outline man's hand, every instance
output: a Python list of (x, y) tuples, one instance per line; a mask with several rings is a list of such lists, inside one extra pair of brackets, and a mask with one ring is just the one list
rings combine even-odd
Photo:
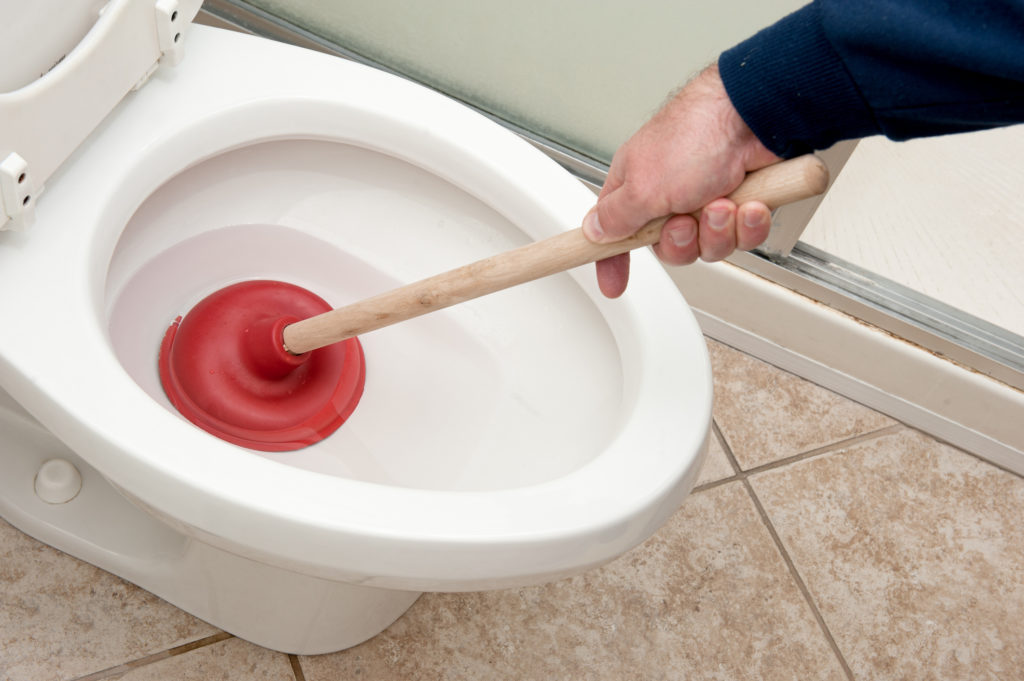
[[(672, 97), (654, 117), (638, 130), (616, 153), (595, 207), (584, 218), (583, 229), (588, 238), (599, 243), (628, 237), (654, 218), (671, 215), (654, 250), (662, 261), (676, 265), (689, 264), (700, 258), (706, 261), (721, 260), (737, 249), (750, 250), (766, 240), (770, 226), (770, 212), (764, 204), (753, 200), (738, 206), (724, 197), (740, 184), (747, 173), (781, 160), (761, 144), (735, 111), (713, 64)], [(600, 288), (607, 297), (619, 297), (627, 286), (629, 253), (596, 263)], [(701, 210), (699, 221), (688, 215)]]

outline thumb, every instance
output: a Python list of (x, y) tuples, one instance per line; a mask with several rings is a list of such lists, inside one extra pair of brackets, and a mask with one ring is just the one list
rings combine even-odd
[(633, 234), (650, 220), (659, 216), (651, 213), (649, 203), (641, 199), (629, 184), (623, 184), (614, 190), (600, 197), (597, 203), (585, 217), (583, 221), (584, 234), (592, 241), (600, 243), (620, 240)]

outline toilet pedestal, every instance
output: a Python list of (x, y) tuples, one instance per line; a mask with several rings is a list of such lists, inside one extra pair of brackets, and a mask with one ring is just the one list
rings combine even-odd
[[(0, 390), (0, 431), (5, 434), (0, 456), (0, 515), (20, 530), (46, 544), (65, 551), (136, 584), (213, 625), (258, 645), (292, 654), (317, 654), (341, 650), (358, 644), (385, 630), (417, 600), (419, 592), (375, 588), (312, 577), (248, 559), (186, 536), (135, 505), (89, 465), (25, 413)], [(81, 476), (81, 489), (65, 503), (48, 503), (35, 492), (35, 480), (44, 463), (54, 460), (71, 463)]]

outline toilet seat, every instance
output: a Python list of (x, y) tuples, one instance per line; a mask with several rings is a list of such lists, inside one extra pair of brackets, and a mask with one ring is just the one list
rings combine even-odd
[(202, 0), (80, 0), (70, 3), (52, 0), (41, 0), (0, 10), (7, 20), (0, 33), (3, 39), (0, 55), (6, 69), (0, 81), (0, 229), (25, 229), (33, 223), (36, 200), (50, 176), (108, 113), (132, 90), (141, 87), (160, 64), (176, 65), (183, 57), (187, 30)]
[[(603, 300), (589, 270), (567, 273), (607, 321), (622, 360), (621, 420), (612, 429), (607, 448), (583, 466), (551, 479), (510, 488), (479, 491), (410, 488), (337, 477), (282, 464), (209, 436), (159, 404), (127, 373), (111, 345), (109, 321), (109, 268), (124, 232), (139, 206), (165, 183), (212, 158), (264, 142), (306, 140), (353, 145), (423, 168), (492, 207), (534, 240), (575, 226), (595, 198), (585, 187), (525, 142), (455, 102), (397, 78), (348, 62), (246, 36), (198, 26), (189, 34), (189, 56), (174, 69), (159, 68), (145, 88), (130, 94), (50, 179), (32, 231), (0, 234), (0, 317), (6, 321), (0, 340), (0, 386), (127, 497), (186, 536), (260, 562), (310, 576), (388, 589), (458, 591), (517, 586), (572, 574), (614, 558), (646, 538), (675, 511), (694, 483), (705, 451), (711, 416), (711, 378), (703, 337), (687, 306), (649, 253), (635, 252), (629, 295), (618, 301)], [(167, 233), (167, 248), (184, 237)]]

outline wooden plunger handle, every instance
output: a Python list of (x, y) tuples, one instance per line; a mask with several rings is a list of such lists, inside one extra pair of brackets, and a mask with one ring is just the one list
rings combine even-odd
[[(588, 240), (580, 228), (472, 263), (393, 290), (286, 326), (283, 332), (285, 348), (293, 354), (301, 354), (355, 336), (462, 302), (658, 242), (662, 227), (668, 217), (652, 220), (632, 236), (616, 242), (597, 244)], [(770, 209), (822, 193), (827, 186), (828, 172), (823, 163), (811, 154), (753, 171), (729, 197), (738, 204), (752, 200), (763, 201)]]

